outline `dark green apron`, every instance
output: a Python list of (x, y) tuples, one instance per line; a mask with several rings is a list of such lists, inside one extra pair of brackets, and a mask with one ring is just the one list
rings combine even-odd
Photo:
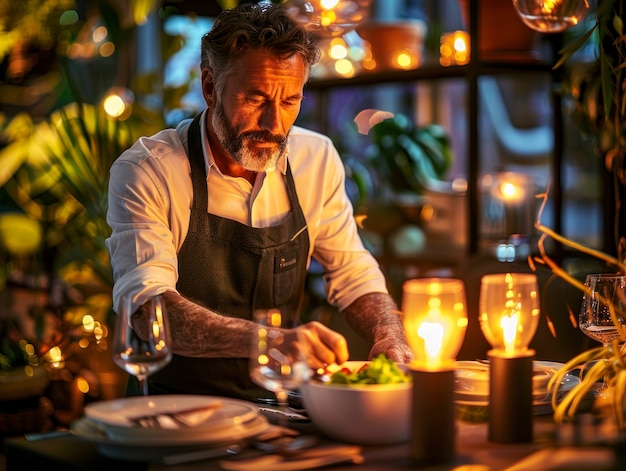
[[(297, 324), (304, 292), (309, 242), (305, 219), (298, 200), (290, 167), (287, 162), (286, 187), (292, 211), (285, 222), (268, 228), (254, 228), (229, 219), (207, 213), (207, 194), (206, 175), (198, 115), (190, 125), (188, 151), (194, 195), (188, 234), (178, 255), (179, 277), (177, 288), (182, 295), (223, 315), (251, 320), (254, 310), (276, 307), (289, 317), (292, 326)], [(255, 385), (249, 378), (247, 358), (191, 358), (174, 355), (172, 362), (162, 370), (152, 375), (150, 379), (151, 393), (189, 393), (236, 397), (250, 400), (273, 397), (273, 394)]]

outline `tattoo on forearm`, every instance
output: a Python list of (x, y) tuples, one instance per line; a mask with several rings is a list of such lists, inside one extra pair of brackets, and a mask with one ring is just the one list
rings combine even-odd
[(348, 325), (359, 335), (370, 342), (375, 343), (378, 338), (377, 333), (382, 331), (397, 330), (400, 335), (403, 335), (403, 328), (397, 305), (390, 295), (383, 293), (370, 293), (359, 298), (348, 307), (344, 311)]
[[(212, 311), (184, 298), (176, 292), (170, 291), (164, 293), (167, 315), (169, 320), (174, 352), (179, 355), (195, 357), (229, 357), (242, 358), (248, 356), (250, 337), (254, 325), (251, 321), (225, 316)], [(136, 317), (133, 321), (133, 326), (140, 334), (147, 331), (147, 326)], [(142, 307), (134, 317), (141, 316)]]

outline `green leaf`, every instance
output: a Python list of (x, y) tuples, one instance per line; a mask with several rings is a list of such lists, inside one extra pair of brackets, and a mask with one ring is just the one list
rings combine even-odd
[(622, 19), (619, 15), (615, 14), (613, 20), (613, 26), (615, 30), (620, 36), (623, 35), (623, 23)]
[(568, 61), (570, 57), (580, 49), (587, 41), (598, 27), (597, 23), (589, 30), (583, 35), (574, 40), (567, 45), (558, 52), (562, 56), (553, 67), (554, 70), (560, 67), (566, 62)]
[(603, 47), (601, 43), (600, 48), (600, 67), (602, 98), (604, 109), (604, 118), (607, 123), (610, 123), (612, 118), (611, 110), (613, 109), (613, 99), (612, 70)]

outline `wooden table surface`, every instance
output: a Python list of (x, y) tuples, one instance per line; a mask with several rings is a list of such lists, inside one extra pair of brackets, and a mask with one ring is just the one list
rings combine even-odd
[[(567, 442), (577, 439), (571, 435), (563, 441), (563, 430), (556, 426), (550, 416), (535, 417), (533, 443), (513, 444), (500, 444), (490, 443), (487, 438), (487, 423), (476, 424), (457, 421), (456, 454), (452, 462), (447, 465), (429, 469), (466, 471), (525, 470), (575, 469), (586, 470), (606, 470), (619, 469), (613, 448), (604, 447), (582, 446), (570, 447)], [(145, 471), (211, 471), (224, 469), (218, 464), (222, 458), (175, 465), (113, 459), (100, 455), (96, 444), (71, 435), (28, 442), (24, 437), (7, 438), (4, 444), (6, 471), (60, 470), (67, 471)], [(323, 468), (329, 470), (383, 471), (388, 470), (417, 469), (411, 462), (408, 443), (394, 445), (362, 447), (364, 463), (335, 465)], [(319, 435), (320, 444), (327, 444), (332, 442), (320, 435), (312, 423), (297, 424), (300, 433)]]

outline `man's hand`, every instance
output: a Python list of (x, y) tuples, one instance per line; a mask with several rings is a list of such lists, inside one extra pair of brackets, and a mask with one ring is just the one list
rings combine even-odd
[(370, 360), (381, 353), (398, 363), (405, 363), (413, 359), (414, 355), (406, 340), (399, 311), (394, 301), (388, 294), (380, 293), (370, 293), (359, 298), (344, 310), (347, 322), (354, 331), (373, 344), (369, 354)]
[(370, 351), (369, 356), (370, 360), (382, 353), (386, 355), (386, 357), (393, 360), (397, 363), (407, 363), (414, 358), (414, 354), (412, 350), (404, 340), (404, 336), (402, 331), (400, 338), (397, 334), (392, 334), (377, 341)]
[(348, 360), (349, 356), (347, 341), (344, 336), (336, 332), (317, 321), (313, 321), (297, 327), (299, 334), (299, 339), (307, 357), (307, 361), (312, 368), (322, 368), (334, 363), (340, 364)]

